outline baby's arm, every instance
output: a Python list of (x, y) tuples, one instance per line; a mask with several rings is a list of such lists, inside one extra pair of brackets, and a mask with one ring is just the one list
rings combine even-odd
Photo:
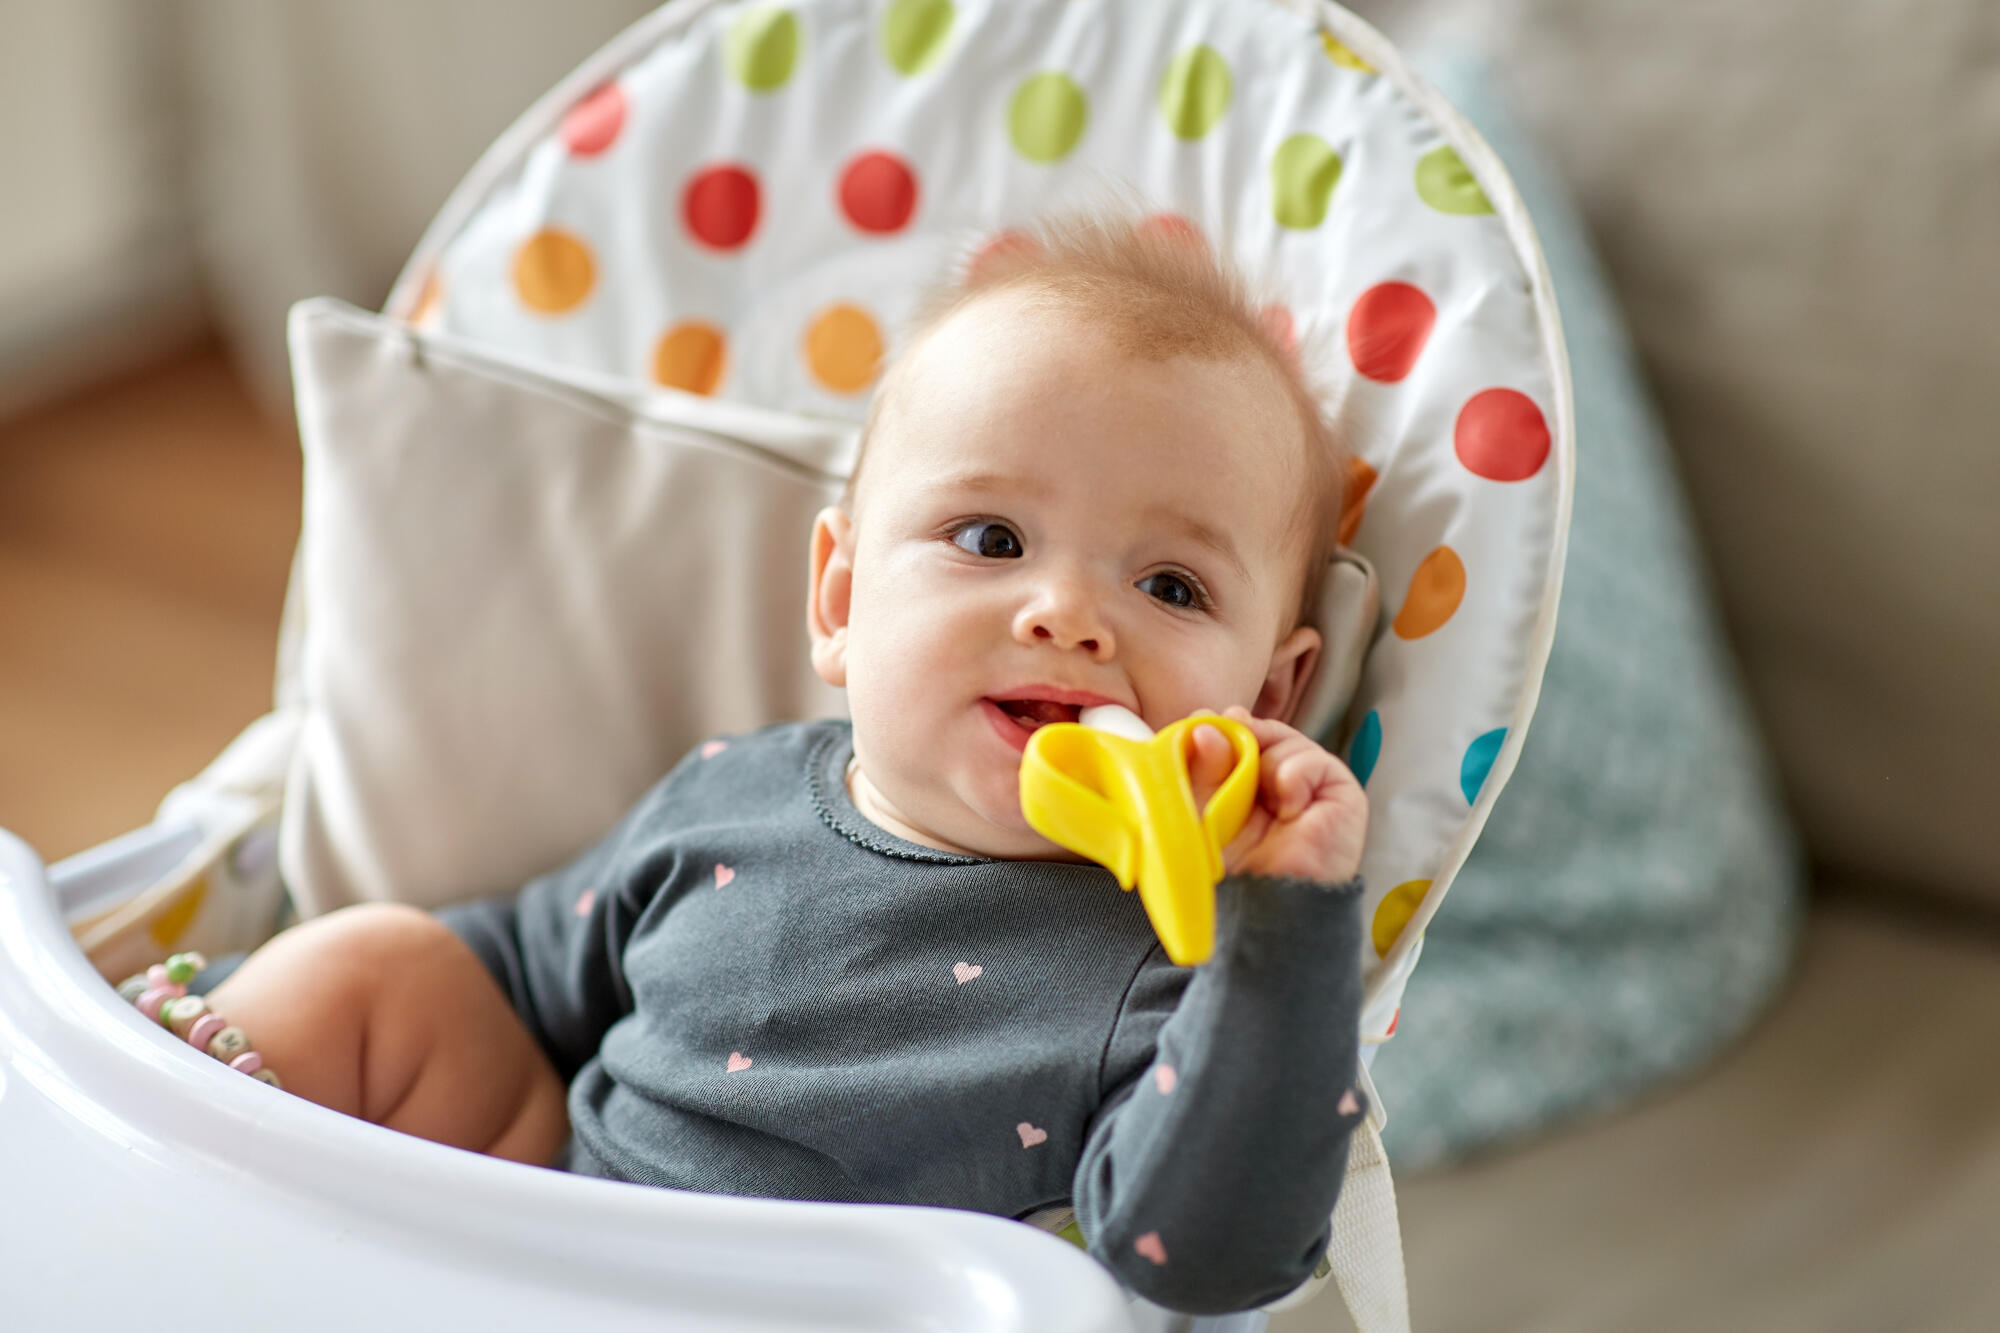
[[(1324, 1251), (1352, 1131), (1367, 1109), (1356, 1086), (1361, 978), (1360, 856), (1366, 827), (1367, 801), (1350, 772), (1321, 746), (1286, 725), (1230, 711), (1253, 728), (1262, 749), (1257, 805), (1224, 857), (1232, 875), (1218, 887), (1217, 943), (1214, 957), (1192, 974), (1149, 958), (1128, 994), (1104, 1060), (1107, 1093), (1088, 1135), (1073, 1187), (1074, 1206), (1092, 1251), (1132, 1289), (1169, 1308), (1202, 1313), (1247, 1309), (1284, 1295), (1306, 1279)], [(1211, 789), (1227, 770), (1228, 752), (1219, 733), (1197, 729), (1196, 790)]]
[(258, 950), (206, 998), (211, 1010), (247, 1032), (287, 1090), (335, 1110), (440, 1143), (538, 1165), (550, 1164), (569, 1134), (563, 1084), (472, 950), (434, 917), (412, 906), (369, 904), (342, 909), (287, 930)]
[(1333, 887), (1311, 881), (1245, 875), (1219, 885), (1217, 951), (1193, 976), (1149, 959), (1128, 998), (1106, 1058), (1107, 1077), (1117, 1080), (1089, 1129), (1073, 1188), (1073, 1203), (1091, 1251), (1137, 1293), (1168, 1308), (1199, 1314), (1248, 1309), (1288, 1293), (1307, 1278), (1328, 1244), (1330, 1216), (1344, 1175), (1349, 1136), (1367, 1109), (1355, 1086), (1360, 1000), (1360, 881)]

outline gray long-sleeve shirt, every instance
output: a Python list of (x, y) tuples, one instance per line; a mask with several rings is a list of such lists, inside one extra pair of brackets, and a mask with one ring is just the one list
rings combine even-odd
[(446, 909), (438, 915), (476, 950), (569, 1085), (570, 1168), (648, 1184), (741, 1195), (962, 1207), (1016, 1218), (1071, 1200), (1091, 1252), (1134, 1291), (1173, 1310), (1217, 1312), (1264, 1304), (1303, 1282), (1324, 1250), (1352, 1130), (1366, 1108), (1356, 1091), (1360, 886), (1239, 875), (1218, 886), (1217, 952), (1193, 970), (1167, 961), (1138, 900), (1101, 867), (1053, 861), (998, 861), (934, 850), (896, 838), (860, 815), (844, 786), (852, 733), (844, 721), (782, 725), (699, 748), (644, 797), (593, 851), (511, 896)]

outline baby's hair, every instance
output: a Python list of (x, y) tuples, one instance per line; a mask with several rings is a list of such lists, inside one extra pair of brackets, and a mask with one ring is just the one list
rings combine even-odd
[(1295, 625), (1314, 619), (1325, 572), (1338, 541), (1339, 521), (1349, 464), (1341, 436), (1310, 375), (1284, 306), (1260, 304), (1242, 275), (1221, 259), (1193, 224), (1168, 214), (1144, 215), (1130, 207), (1108, 207), (1046, 219), (1027, 229), (1002, 232), (954, 277), (925, 295), (913, 313), (902, 352), (885, 374), (869, 413), (841, 503), (851, 513), (867, 444), (912, 349), (950, 317), (981, 297), (1001, 291), (1027, 291), (1050, 308), (1089, 319), (1125, 354), (1156, 362), (1183, 355), (1208, 360), (1261, 359), (1275, 370), (1291, 398), (1305, 444), (1299, 495), (1288, 536), (1307, 545), (1307, 562)]

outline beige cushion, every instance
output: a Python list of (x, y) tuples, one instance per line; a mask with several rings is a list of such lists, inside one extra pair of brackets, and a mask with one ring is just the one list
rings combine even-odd
[(1509, 97), (1563, 169), (1595, 233), (1685, 468), (1733, 634), (1795, 808), (1817, 857), (1882, 879), (2000, 904), (2000, 849), (1990, 809), (2000, 788), (2000, 377), (2000, 103), (1992, 94), (1992, 52), (2000, 47), (2000, 12), (1987, 0), (1831, 5), (1805, 0), (1661, 7), (1576, 0), (1354, 0), (1352, 7), (1406, 44), (1432, 38), (1483, 52)]
[(559, 382), (324, 299), (296, 307), (291, 332), (307, 468), (289, 681), (280, 690), (305, 712), (281, 821), (280, 866), (307, 916), (356, 900), (399, 900), (430, 906), (511, 887), (595, 841), (645, 788), (706, 734), (754, 727), (780, 717), (840, 715), (843, 700), (809, 670), (805, 629), (807, 538), (814, 512), (835, 496), (852, 432), (771, 417), (737, 405), (678, 400), (664, 417), (644, 403)]

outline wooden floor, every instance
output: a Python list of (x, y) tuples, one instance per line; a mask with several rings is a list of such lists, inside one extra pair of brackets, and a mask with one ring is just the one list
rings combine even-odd
[(288, 567), (299, 528), (300, 462), (291, 425), (262, 415), (214, 345), (186, 349), (146, 371), (0, 425), (0, 823), (53, 861), (147, 822), (169, 787), (197, 772), (270, 704), (277, 630)]

